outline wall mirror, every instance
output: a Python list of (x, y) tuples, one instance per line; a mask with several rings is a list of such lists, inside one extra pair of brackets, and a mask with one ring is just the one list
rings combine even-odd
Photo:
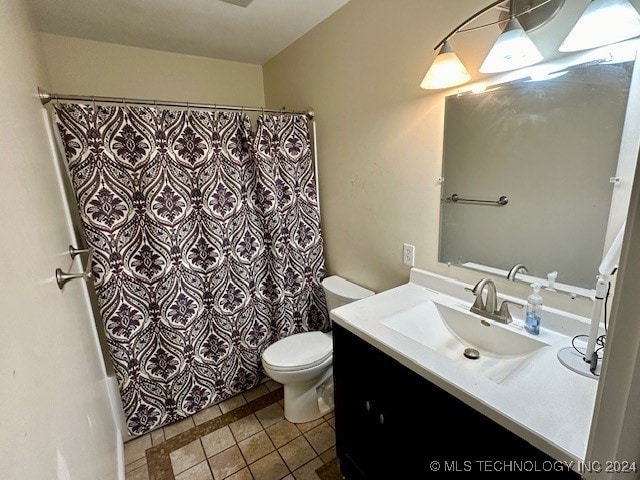
[(560, 290), (584, 294), (594, 287), (598, 268), (603, 255), (618, 172), (618, 164), (634, 62), (626, 61), (592, 61), (557, 70), (537, 81), (530, 77), (488, 88), (484, 92), (453, 95), (445, 98), (445, 116), (439, 257), (440, 262), (481, 270), (503, 276), (514, 264), (523, 263), (529, 270), (529, 276), (518, 275), (517, 280), (531, 282), (533, 276), (544, 280), (545, 287), (548, 273), (556, 271)]

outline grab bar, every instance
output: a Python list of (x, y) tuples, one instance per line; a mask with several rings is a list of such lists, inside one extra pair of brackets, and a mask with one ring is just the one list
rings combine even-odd
[(91, 270), (92, 266), (93, 252), (93, 248), (79, 249), (69, 245), (69, 253), (72, 259), (83, 253), (88, 253), (85, 270), (80, 273), (63, 272), (59, 267), (55, 271), (55, 275), (58, 287), (61, 291), (65, 284), (70, 281), (76, 279), (81, 278), (86, 281), (95, 280)]
[(446, 198), (445, 201), (452, 203), (456, 203), (477, 204), (487, 205), (504, 206), (508, 204), (509, 200), (507, 196), (500, 196), (498, 200), (490, 200), (470, 199), (462, 198), (457, 194), (452, 194), (451, 196)]

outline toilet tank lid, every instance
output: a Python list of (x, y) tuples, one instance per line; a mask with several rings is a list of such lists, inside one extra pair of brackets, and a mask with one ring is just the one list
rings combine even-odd
[(335, 275), (333, 276), (327, 277), (322, 281), (322, 285), (327, 291), (344, 298), (360, 299), (374, 295), (374, 292), (346, 280), (339, 276)]

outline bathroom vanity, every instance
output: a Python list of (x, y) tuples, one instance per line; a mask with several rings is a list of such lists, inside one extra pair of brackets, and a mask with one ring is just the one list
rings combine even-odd
[[(556, 358), (557, 350), (570, 344), (571, 336), (589, 329), (584, 318), (545, 308), (545, 323), (538, 338), (526, 334), (516, 313), (510, 325), (502, 325), (467, 312), (472, 299), (462, 283), (414, 269), (409, 283), (331, 312), (334, 326), (334, 368), (337, 451), (341, 469), (347, 479), (382, 478), (420, 478), (460, 472), (486, 472), (513, 476), (524, 472), (579, 479), (580, 462), (584, 460), (597, 382), (569, 371)], [(478, 347), (481, 359), (466, 359), (462, 353), (469, 346)]]

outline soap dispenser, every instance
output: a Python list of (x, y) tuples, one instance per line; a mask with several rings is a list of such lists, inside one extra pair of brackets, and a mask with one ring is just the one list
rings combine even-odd
[(537, 283), (532, 284), (533, 292), (528, 298), (526, 310), (525, 325), (525, 329), (530, 333), (537, 336), (540, 332), (540, 326), (542, 311), (543, 300), (540, 291), (541, 285)]

